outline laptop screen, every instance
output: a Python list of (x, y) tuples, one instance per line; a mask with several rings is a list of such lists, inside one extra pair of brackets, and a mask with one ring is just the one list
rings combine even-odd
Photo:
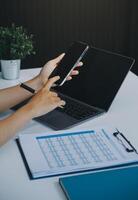
[(115, 96), (119, 89), (129, 70), (134, 62), (135, 61), (131, 58), (130, 58), (99, 49), (91, 47), (88, 52), (83, 59), (83, 65), (84, 66), (80, 67), (79, 73), (80, 72), (78, 76), (74, 77), (71, 81), (67, 81), (63, 86), (56, 88), (56, 90), (66, 95), (76, 99), (85, 103), (89, 105), (97, 107), (103, 109), (107, 111), (109, 108)]

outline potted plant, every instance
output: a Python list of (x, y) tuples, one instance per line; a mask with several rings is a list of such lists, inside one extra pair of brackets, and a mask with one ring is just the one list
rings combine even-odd
[(0, 27), (0, 53), (1, 69), (3, 78), (8, 79), (15, 79), (19, 78), (20, 67), (21, 59), (25, 58), (28, 55), (35, 54), (35, 52), (33, 50), (33, 43), (32, 39), (33, 35), (28, 35), (26, 31), (22, 26), (18, 27), (16, 27), (13, 23), (11, 27)]

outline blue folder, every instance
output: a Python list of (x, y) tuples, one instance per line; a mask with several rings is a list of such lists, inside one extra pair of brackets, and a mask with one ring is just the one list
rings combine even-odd
[(131, 167), (117, 169), (107, 170), (105, 171), (87, 174), (62, 178), (59, 179), (60, 184), (67, 198), (67, 199), (72, 200), (138, 200), (138, 166), (135, 166)]

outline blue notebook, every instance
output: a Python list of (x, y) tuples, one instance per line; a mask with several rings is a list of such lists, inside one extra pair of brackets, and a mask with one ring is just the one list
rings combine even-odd
[(123, 168), (117, 169), (107, 170), (105, 171), (88, 174), (81, 175), (62, 178), (59, 179), (60, 184), (68, 200), (138, 200), (138, 166), (134, 166), (132, 167)]

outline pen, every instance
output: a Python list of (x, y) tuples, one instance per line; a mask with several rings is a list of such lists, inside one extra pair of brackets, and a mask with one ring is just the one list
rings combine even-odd
[(21, 83), (20, 86), (21, 87), (33, 94), (35, 94), (36, 91), (34, 89), (23, 83)]

